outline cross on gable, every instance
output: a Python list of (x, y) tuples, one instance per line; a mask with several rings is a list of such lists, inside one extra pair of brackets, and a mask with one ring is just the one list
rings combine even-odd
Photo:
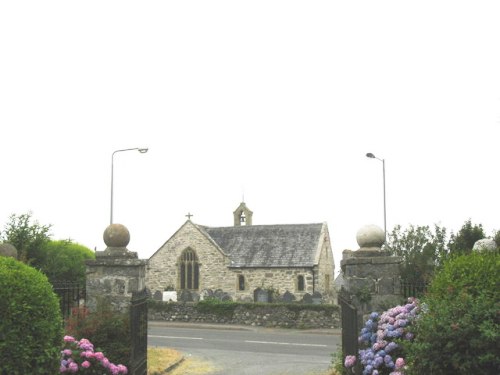
[(188, 217), (188, 220), (191, 220), (191, 217), (195, 215), (191, 214), (188, 212), (188, 214), (184, 216)]

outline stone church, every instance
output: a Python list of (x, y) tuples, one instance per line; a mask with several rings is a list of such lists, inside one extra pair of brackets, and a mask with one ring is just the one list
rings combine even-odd
[(242, 202), (234, 212), (234, 227), (209, 227), (196, 224), (189, 219), (149, 258), (146, 282), (147, 287), (153, 295), (167, 290), (176, 291), (178, 295), (184, 291), (189, 291), (195, 301), (216, 291), (235, 301), (260, 301), (257, 294), (263, 290), (273, 294), (273, 300), (279, 300), (285, 296), (290, 300), (300, 301), (320, 296), (323, 303), (334, 303), (334, 262), (327, 223), (272, 225), (252, 225), (252, 211)]

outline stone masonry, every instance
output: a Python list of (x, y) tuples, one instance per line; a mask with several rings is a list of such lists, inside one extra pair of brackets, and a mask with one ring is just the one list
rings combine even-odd
[[(148, 290), (152, 294), (169, 290), (180, 290), (179, 262), (182, 254), (186, 249), (191, 249), (196, 252), (199, 262), (199, 287), (195, 293), (199, 294), (206, 290), (221, 290), (229, 294), (234, 301), (253, 301), (255, 289), (267, 289), (282, 294), (288, 291), (294, 294), (299, 301), (306, 293), (320, 292), (325, 302), (335, 302), (333, 283), (334, 264), (333, 257), (329, 243), (329, 237), (326, 225), (321, 233), (320, 247), (317, 251), (316, 265), (308, 267), (232, 267), (230, 256), (226, 253), (193, 223), (189, 220), (148, 260), (146, 283)], [(298, 276), (303, 276), (304, 284), (304, 290), (300, 291), (298, 287)], [(244, 290), (239, 289), (239, 275), (244, 276)]]

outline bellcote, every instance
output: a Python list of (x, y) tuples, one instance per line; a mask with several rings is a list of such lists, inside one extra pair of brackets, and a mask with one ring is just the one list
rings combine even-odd
[(249, 209), (248, 208), (244, 202), (243, 201), (233, 213), (234, 217), (234, 226), (251, 225), (252, 225), (252, 218), (253, 212)]

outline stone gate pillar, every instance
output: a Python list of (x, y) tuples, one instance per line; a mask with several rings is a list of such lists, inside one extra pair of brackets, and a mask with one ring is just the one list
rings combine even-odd
[(128, 229), (120, 224), (112, 224), (106, 228), (103, 237), (104, 241), (107, 246), (106, 250), (96, 252), (96, 259), (86, 261), (86, 305), (91, 311), (95, 311), (98, 303), (109, 303), (114, 311), (130, 314), (130, 322), (131, 354), (129, 368), (129, 375), (146, 375), (147, 371), (147, 295), (145, 285), (146, 265), (147, 261), (138, 259), (137, 253), (129, 251), (126, 247), (131, 239)]
[(356, 251), (344, 252), (344, 257), (341, 262), (341, 267), (343, 274), (343, 291), (350, 299), (352, 304), (356, 307), (358, 327), (362, 327), (367, 315), (374, 311), (382, 311), (401, 303), (400, 280), (400, 269), (401, 257), (392, 256), (381, 248), (385, 241), (385, 232), (376, 225), (367, 225), (358, 231), (356, 238), (360, 248)]
[(86, 305), (91, 311), (95, 311), (98, 301), (101, 300), (111, 304), (114, 311), (127, 312), (130, 306), (133, 293), (143, 291), (145, 287), (146, 261), (138, 259), (137, 253), (129, 251), (127, 247), (130, 240), (130, 235), (128, 230), (124, 225), (118, 224), (112, 224), (104, 230), (103, 238), (107, 248), (103, 251), (96, 251), (96, 260), (90, 260), (86, 262)]

